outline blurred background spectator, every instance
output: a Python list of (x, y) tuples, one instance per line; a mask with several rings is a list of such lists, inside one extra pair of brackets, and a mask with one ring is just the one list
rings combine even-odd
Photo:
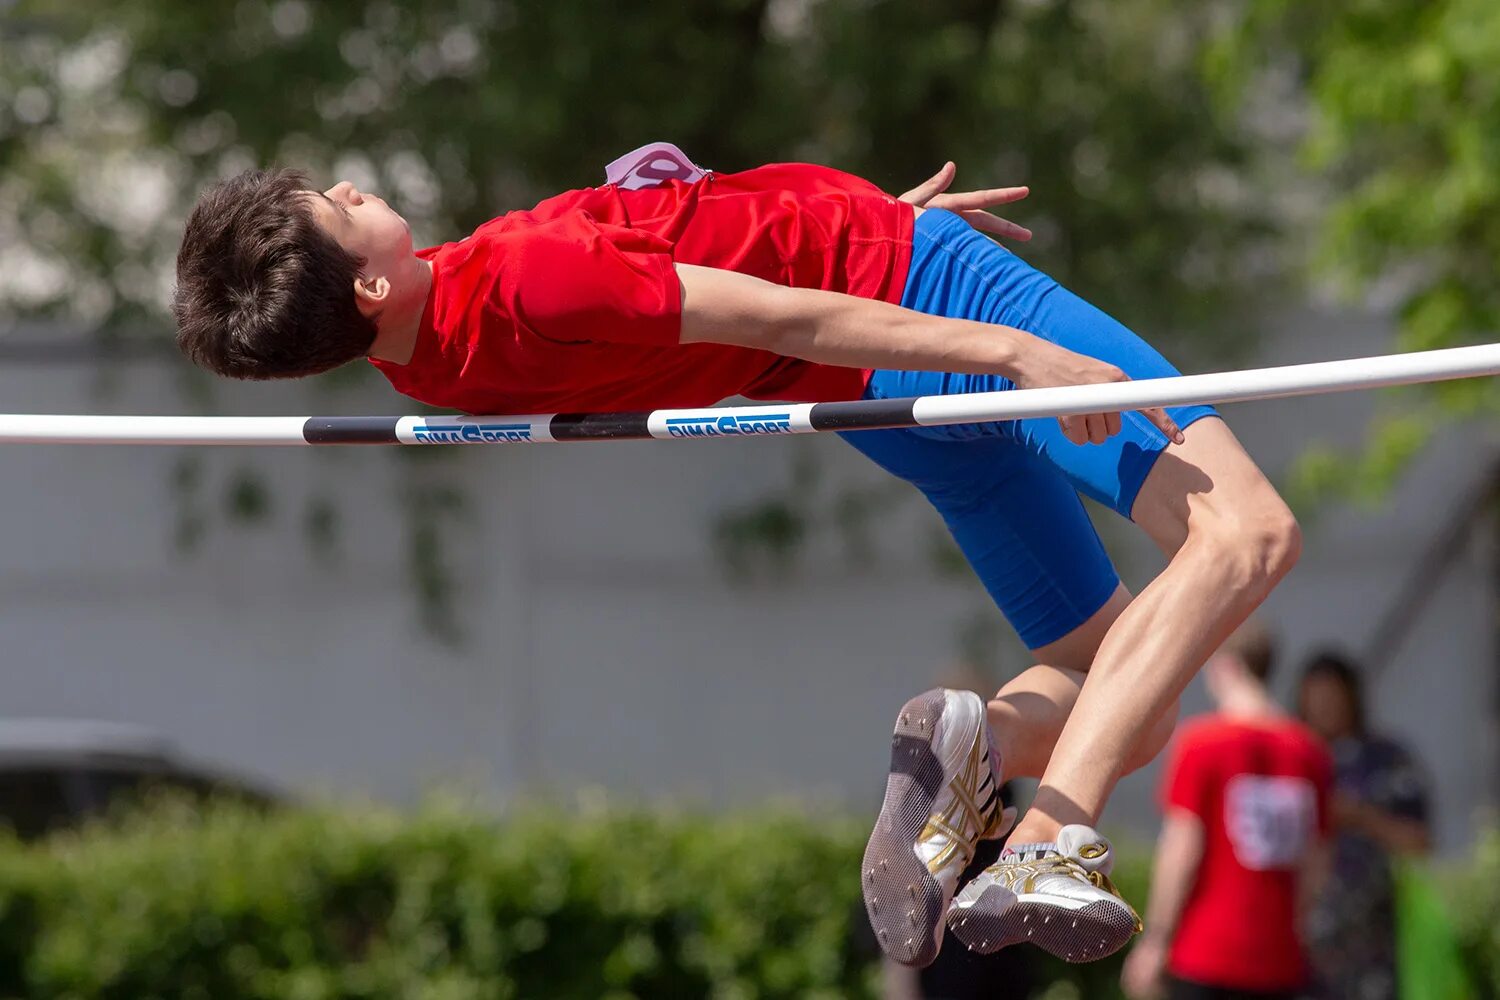
[(1332, 764), (1318, 736), (1285, 714), (1266, 687), (1274, 659), (1271, 635), (1254, 619), (1237, 630), (1207, 664), (1203, 674), (1217, 711), (1182, 722), (1174, 738), (1162, 783), (1163, 822), (1154, 862), (1144, 933), (1128, 954), (1122, 980), (1127, 993), (1142, 1000), (1165, 993), (1172, 1000), (1292, 1000), (1307, 983), (1307, 960), (1300, 932), (1305, 901), (1323, 879)]
[(1335, 766), (1333, 816), (1336, 829), (1332, 869), (1325, 891), (1320, 894), (1307, 928), (1317, 971), (1316, 995), (1322, 1000), (1394, 1000), (1398, 995), (1396, 858), (1426, 853), (1430, 846), (1428, 781), (1412, 755), (1399, 742), (1368, 731), (1360, 672), (1351, 660), (1333, 651), (1315, 655), (1304, 668), (1298, 691), (1298, 713), (1330, 746)]

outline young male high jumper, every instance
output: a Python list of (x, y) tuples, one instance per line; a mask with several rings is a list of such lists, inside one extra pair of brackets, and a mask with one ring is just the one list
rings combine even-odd
[[(975, 230), (1023, 239), (1027, 232), (982, 210), (1026, 195), (1025, 188), (949, 194), (954, 165), (897, 199), (859, 178), (821, 166), (780, 163), (729, 175), (703, 171), (670, 144), (654, 144), (611, 163), (604, 186), (568, 192), (492, 220), (462, 240), (415, 252), (407, 223), (381, 199), (345, 181), (319, 193), (294, 171), (248, 172), (205, 191), (189, 218), (179, 256), (174, 306), (180, 347), (197, 363), (225, 376), (260, 379), (308, 376), (365, 356), (403, 393), (430, 404), (487, 413), (619, 410), (707, 406), (734, 395), (788, 401), (873, 399), (1102, 382), (1176, 374), (1146, 342)], [(1184, 684), (1297, 560), (1300, 534), (1286, 506), (1211, 407), (1178, 409), (847, 433), (844, 440), (927, 496), (1036, 662), (987, 704), (975, 695), (937, 689), (913, 699), (898, 713), (885, 801), (860, 871), (867, 910), (883, 949), (901, 963), (925, 964), (935, 957), (945, 922), (981, 952), (1029, 939), (1063, 958), (1088, 961), (1119, 949), (1140, 923), (1109, 883), (1110, 844), (1093, 829), (1118, 778), (1166, 744)], [(1136, 596), (1123, 589), (1078, 497), (1084, 493), (1133, 521), (1170, 556), (1166, 569)], [(1000, 860), (959, 892), (958, 880), (979, 839), (1005, 833), (994, 790), (1004, 779), (1040, 776), (1040, 789)]]

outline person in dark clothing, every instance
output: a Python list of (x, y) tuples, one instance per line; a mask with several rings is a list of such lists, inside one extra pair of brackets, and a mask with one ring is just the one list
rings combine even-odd
[(1330, 746), (1335, 766), (1332, 814), (1335, 830), (1333, 862), (1328, 882), (1313, 908), (1306, 931), (1315, 974), (1314, 996), (1319, 1000), (1394, 1000), (1398, 996), (1395, 887), (1392, 858), (1424, 853), (1430, 848), (1430, 810), (1426, 778), (1411, 754), (1399, 743), (1367, 729), (1360, 672), (1345, 656), (1328, 652), (1313, 657), (1304, 670), (1298, 694), (1298, 713)]

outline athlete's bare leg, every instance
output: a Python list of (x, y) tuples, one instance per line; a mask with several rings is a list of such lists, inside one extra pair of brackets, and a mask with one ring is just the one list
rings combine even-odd
[(1264, 599), (1297, 560), (1301, 538), (1291, 512), (1221, 420), (1207, 417), (1189, 426), (1184, 444), (1171, 446), (1158, 459), (1136, 499), (1131, 518), (1172, 558), (1162, 573), (1123, 609), (1108, 627), (1043, 772), (1038, 795), (1011, 839), (1023, 843), (1053, 841), (1064, 824), (1095, 824), (1116, 783), (1207, 657)]
[[(1135, 500), (1132, 516), (1171, 557), (1167, 568), (1134, 600), (1119, 590), (1100, 612), (1058, 643), (1035, 651), (1044, 662), (1010, 683), (987, 705), (970, 693), (929, 690), (904, 704), (893, 733), (891, 767), (881, 812), (862, 858), (861, 876), (866, 908), (886, 953), (906, 964), (923, 965), (937, 955), (944, 920), (969, 947), (984, 953), (1027, 940), (1068, 961), (1094, 960), (1119, 950), (1140, 928), (1139, 917), (1108, 881), (1113, 849), (1093, 828), (1120, 775), (1154, 755), (1168, 737), (1182, 688), (1217, 646), (1248, 616), (1295, 561), (1301, 541), (1289, 511), (1219, 419), (1206, 418), (1189, 425), (1184, 443), (1161, 454)], [(957, 882), (978, 841), (1004, 832), (996, 780), (1038, 772), (1043, 780), (1029, 812), (1008, 840), (1013, 851), (958, 890)], [(1090, 666), (1080, 685), (1078, 668)]]
[[(1054, 747), (1075, 704), (1089, 668), (1107, 632), (1132, 601), (1129, 593), (1122, 585), (1100, 610), (1062, 639), (1032, 651), (1038, 663), (1006, 683), (987, 705), (988, 720), (1001, 758), (1004, 779), (1041, 777), (1050, 759)], [(1125, 763), (1127, 773), (1147, 764), (1164, 748), (1173, 731), (1177, 712), (1175, 701), (1149, 730)]]
[[(1113, 626), (1132, 603), (1129, 593), (1120, 586), (1102, 608), (1061, 640), (1032, 651), (1046, 662), (1033, 666), (1004, 686), (987, 704), (972, 693), (937, 689), (912, 699), (901, 709), (892, 742), (892, 762), (884, 802), (861, 863), (863, 899), (878, 941), (886, 954), (902, 965), (922, 966), (937, 956), (949, 904), (981, 838), (1003, 836), (1008, 816), (1001, 808), (998, 787), (1005, 779), (1040, 776), (1086, 682), (1084, 670)], [(1126, 768), (1139, 767), (1154, 757), (1169, 738), (1175, 718), (1175, 706), (1147, 732), (1141, 744), (1126, 758)], [(1037, 943), (1071, 958), (1075, 946), (1052, 935)], [(982, 934), (970, 946), (992, 951), (990, 938)], [(1130, 912), (1123, 930), (1128, 936), (1135, 915)]]

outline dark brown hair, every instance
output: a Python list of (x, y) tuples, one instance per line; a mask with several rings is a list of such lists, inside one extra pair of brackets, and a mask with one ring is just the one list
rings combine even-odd
[(1221, 650), (1238, 658), (1249, 673), (1259, 681), (1266, 682), (1270, 677), (1274, 661), (1274, 642), (1268, 629), (1257, 619), (1251, 618), (1246, 621), (1225, 640)]
[(310, 187), (302, 172), (284, 170), (246, 171), (203, 192), (189, 217), (177, 261), (173, 307), (179, 347), (193, 362), (220, 375), (245, 379), (293, 378), (324, 372), (366, 354), (377, 332), (374, 322), (359, 313), (352, 284), (366, 261), (344, 248), (318, 223), (305, 193)]
[(1335, 650), (1327, 649), (1316, 652), (1305, 665), (1301, 679), (1303, 690), (1309, 682), (1320, 679), (1331, 680), (1341, 687), (1348, 706), (1355, 736), (1363, 736), (1366, 731), (1366, 723), (1362, 676), (1359, 668), (1352, 659)]

